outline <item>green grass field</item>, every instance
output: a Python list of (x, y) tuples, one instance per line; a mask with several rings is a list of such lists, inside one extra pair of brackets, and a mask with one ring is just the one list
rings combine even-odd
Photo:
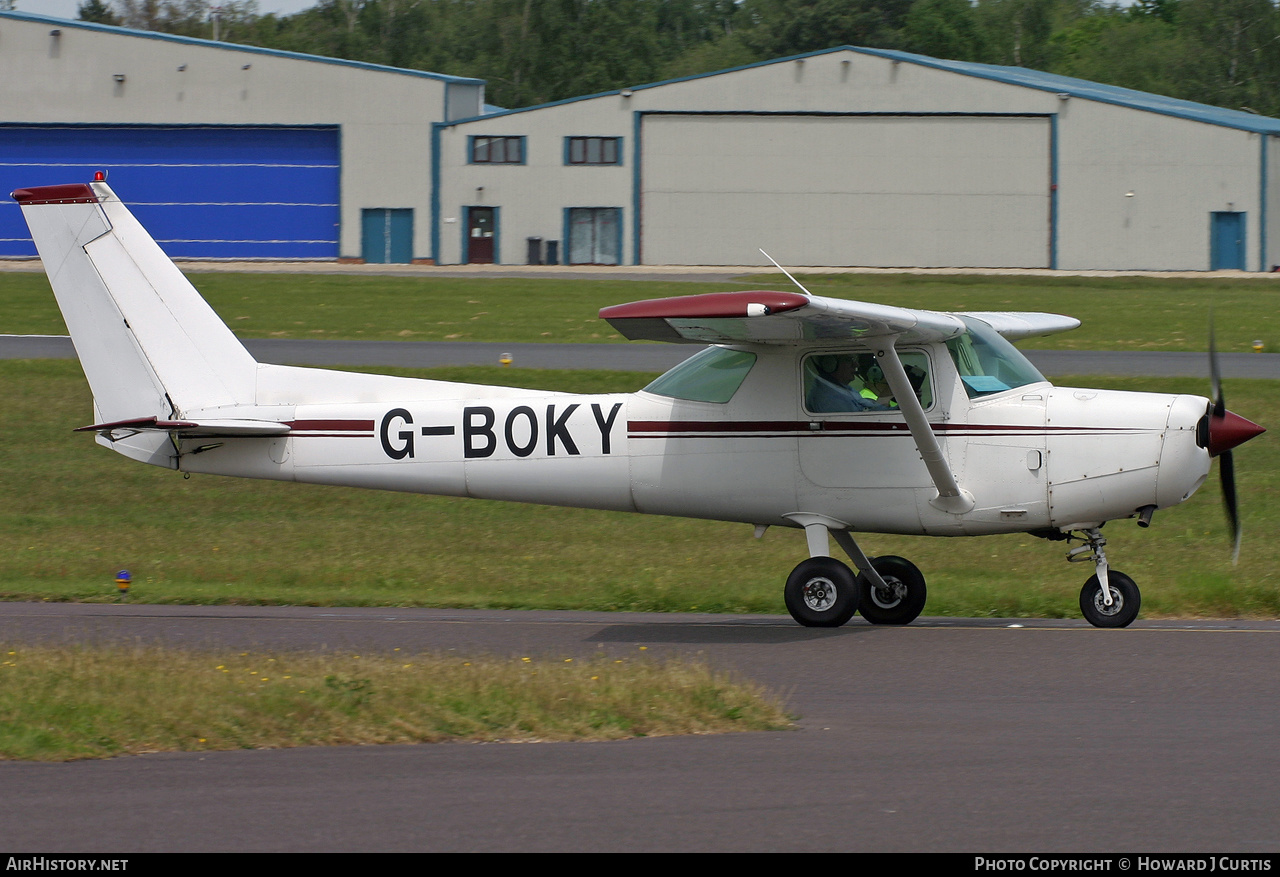
[[(438, 341), (451, 340), (506, 342), (622, 342), (622, 338), (596, 316), (601, 307), (634, 300), (735, 289), (792, 289), (780, 274), (762, 274), (732, 283), (613, 280), (483, 279), (213, 273), (192, 275), (192, 281), (239, 336), (250, 338), (268, 337)], [(1218, 348), (1224, 351), (1248, 351), (1253, 340), (1262, 340), (1270, 351), (1280, 350), (1280, 333), (1274, 315), (1280, 306), (1280, 282), (1264, 277), (1245, 279), (1197, 278), (1193, 279), (1038, 277), (849, 274), (804, 276), (800, 279), (815, 294), (939, 310), (1038, 310), (1069, 314), (1083, 320), (1080, 330), (1029, 342), (1026, 346), (1046, 349), (1199, 351), (1205, 349), (1209, 306), (1215, 308)], [(66, 334), (46, 279), (40, 274), (0, 273), (0, 334)]]
[[(0, 599), (783, 613), (781, 582), (806, 552), (802, 532), (774, 529), (756, 541), (744, 525), (280, 483), (182, 475), (127, 461), (70, 430), (93, 419), (88, 389), (75, 361), (0, 361)], [(437, 740), (588, 739), (787, 727), (788, 718), (778, 697), (695, 665), (583, 664), (393, 655), (211, 654), (169, 650), (55, 649), (23, 646), (0, 647), (0, 758), (61, 760), (139, 752)], [(594, 316), (599, 307), (621, 301), (731, 288), (786, 287), (772, 276), (737, 285), (619, 281), (451, 280), (211, 274), (194, 280), (243, 337), (409, 338), (418, 340), (615, 341), (618, 337)], [(806, 277), (814, 293), (941, 309), (1051, 310), (1080, 316), (1085, 327), (1035, 345), (1084, 349), (1200, 350), (1210, 300), (1215, 305), (1220, 350), (1243, 350), (1256, 337), (1271, 345), (1275, 288), (1268, 282), (875, 276)], [(1232, 567), (1216, 480), (1183, 506), (1159, 513), (1148, 531), (1121, 520), (1107, 527), (1110, 561), (1136, 579), (1143, 592), (1143, 616), (1275, 617), (1280, 614), (1279, 449), (1269, 433), (1236, 452), (1245, 534), (1241, 563)], [(1016, 535), (970, 539), (862, 536), (867, 552), (909, 556), (929, 578), (929, 615), (1078, 618), (1077, 594), (1089, 568), (1063, 562), (1064, 545)], [(653, 375), (615, 372), (548, 372), (485, 368), (386, 371), (407, 375), (593, 393), (634, 391)], [(0, 273), (0, 332), (60, 334), (65, 331), (43, 276)], [(1280, 420), (1280, 381), (1234, 381), (1227, 386), (1232, 408), (1265, 425)], [(1204, 394), (1207, 380), (1058, 378), (1059, 384)], [(127, 598), (116, 593), (115, 572), (126, 567), (135, 577)]]
[[(783, 613), (781, 582), (806, 552), (802, 532), (772, 530), (756, 541), (744, 525), (200, 476), (190, 478), (125, 460), (71, 430), (93, 419), (88, 389), (75, 361), (0, 361), (0, 599)], [(443, 740), (581, 739), (787, 727), (788, 718), (778, 697), (693, 665), (582, 664), (392, 655), (210, 654), (168, 650), (8, 648), (0, 649), (0, 758), (60, 760), (152, 751)], [(750, 278), (742, 284), (614, 281), (478, 280), (208, 274), (193, 280), (241, 336), (508, 341), (618, 341), (595, 311), (621, 301), (736, 288), (787, 288), (777, 277)], [(814, 293), (947, 310), (1053, 310), (1084, 319), (1081, 331), (1036, 341), (1034, 346), (1083, 349), (1201, 350), (1209, 303), (1215, 304), (1219, 349), (1244, 351), (1256, 337), (1273, 347), (1275, 288), (1269, 281), (849, 276), (805, 278)], [(1159, 513), (1148, 531), (1121, 520), (1107, 527), (1110, 561), (1136, 579), (1143, 592), (1143, 616), (1275, 617), (1280, 614), (1280, 505), (1276, 504), (1280, 451), (1269, 433), (1236, 452), (1245, 534), (1241, 563), (1232, 567), (1216, 480), (1183, 506)], [(1077, 594), (1089, 568), (1063, 562), (1064, 544), (1018, 535), (969, 539), (863, 536), (867, 552), (911, 557), (929, 579), (928, 615), (1078, 618)], [(593, 393), (635, 391), (653, 375), (615, 372), (548, 372), (486, 368), (383, 371), (409, 375)], [(65, 330), (42, 275), (0, 273), (0, 333), (62, 334)], [(1234, 381), (1227, 386), (1232, 408), (1265, 425), (1280, 422), (1280, 381)], [(1059, 378), (1059, 384), (1204, 394), (1207, 380)], [(135, 577), (127, 598), (116, 593), (115, 572), (126, 567)]]
[[(4, 440), (0, 447), (0, 595), (10, 599), (115, 601), (114, 573), (124, 567), (133, 572), (132, 601), (632, 610), (782, 613), (781, 583), (805, 552), (802, 532), (774, 529), (757, 541), (745, 525), (202, 476), (190, 478), (123, 459), (70, 430), (91, 421), (90, 397), (76, 363), (69, 361), (0, 361)], [(1236, 456), (1246, 535), (1239, 567), (1232, 567), (1216, 482), (1208, 483), (1191, 502), (1158, 514), (1150, 530), (1122, 520), (1107, 526), (1109, 559), (1143, 588), (1143, 616), (1274, 616), (1280, 612), (1277, 476), (1280, 462), (1273, 433), (1241, 447)], [(929, 615), (1078, 617), (1077, 594), (1090, 569), (1063, 562), (1064, 545), (1021, 536), (954, 539), (866, 536), (863, 543), (870, 554), (899, 554), (915, 560), (930, 581)], [(642, 386), (651, 375), (602, 372), (548, 372), (475, 368), (397, 372), (424, 376), (587, 392), (628, 391)], [(1264, 424), (1280, 421), (1280, 382), (1235, 380), (1228, 385), (1232, 408)], [(1130, 389), (1204, 393), (1204, 380), (1070, 378), (1059, 382)]]
[(655, 662), (639, 658), (547, 659), (408, 654), (397, 650), (381, 654), (281, 652), (217, 652), (124, 646), (74, 648), (22, 645), (0, 651), (0, 759), (60, 761), (162, 751), (198, 751), (305, 746), (441, 742), (570, 741), (784, 729), (792, 725), (781, 699), (752, 684), (692, 661)]

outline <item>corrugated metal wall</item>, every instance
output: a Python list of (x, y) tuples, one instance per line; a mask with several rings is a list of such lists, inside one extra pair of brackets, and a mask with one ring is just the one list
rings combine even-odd
[(789, 265), (1048, 267), (1050, 263), (1051, 124), (1045, 116), (913, 114), (840, 115), (660, 114), (647, 115), (643, 121), (641, 183), (642, 261), (647, 264), (760, 264), (759, 246)]
[[(95, 170), (108, 171), (108, 181), (171, 257), (228, 259), (331, 259), (339, 256), (340, 143), (337, 127), (0, 125), (0, 191), (7, 193), (17, 188), (92, 180)], [(17, 205), (6, 198), (0, 213), (0, 256), (36, 255)]]

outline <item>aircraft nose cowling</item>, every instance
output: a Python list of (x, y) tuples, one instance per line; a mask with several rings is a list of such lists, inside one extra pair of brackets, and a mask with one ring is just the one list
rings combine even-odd
[(1204, 445), (1211, 456), (1216, 457), (1232, 449), (1266, 431), (1264, 428), (1226, 409), (1221, 416), (1215, 416), (1212, 411), (1206, 415), (1207, 425), (1207, 440)]

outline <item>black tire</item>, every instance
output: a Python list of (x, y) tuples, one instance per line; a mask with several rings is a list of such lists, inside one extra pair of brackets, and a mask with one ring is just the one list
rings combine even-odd
[(1095, 627), (1106, 628), (1125, 628), (1137, 618), (1141, 603), (1140, 591), (1132, 579), (1125, 574), (1109, 569), (1108, 580), (1113, 602), (1111, 606), (1104, 605), (1101, 585), (1096, 575), (1090, 577), (1081, 590), (1080, 605), (1084, 618)]
[(800, 624), (807, 627), (837, 627), (845, 625), (858, 609), (858, 590), (854, 573), (848, 566), (832, 557), (823, 556), (810, 558), (797, 565), (788, 578), (784, 591), (784, 598), (789, 613)]
[(859, 591), (859, 608), (864, 619), (873, 624), (892, 625), (906, 625), (919, 616), (927, 601), (927, 591), (924, 577), (918, 568), (908, 560), (897, 556), (883, 556), (870, 559), (872, 565), (890, 587), (892, 592), (887, 594), (875, 587), (865, 574), (859, 574), (857, 580)]

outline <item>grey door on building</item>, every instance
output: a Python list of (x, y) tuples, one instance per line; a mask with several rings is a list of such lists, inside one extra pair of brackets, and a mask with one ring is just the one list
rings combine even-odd
[(570, 208), (568, 224), (568, 263), (576, 264), (616, 265), (620, 263), (621, 243), (620, 208)]

